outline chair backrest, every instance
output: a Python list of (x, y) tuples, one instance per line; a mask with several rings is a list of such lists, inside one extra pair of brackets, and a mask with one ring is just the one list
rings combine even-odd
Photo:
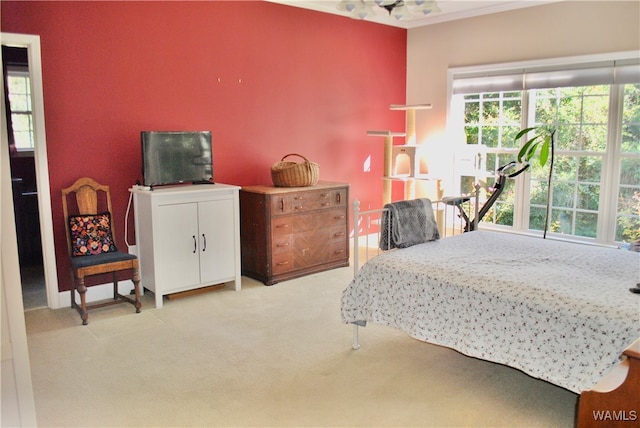
[[(68, 221), (69, 215), (86, 214), (98, 214), (99, 205), (103, 207), (106, 201), (106, 209), (111, 215), (112, 209), (109, 186), (100, 184), (88, 177), (84, 177), (77, 180), (69, 187), (62, 189), (62, 201), (67, 243), (70, 255), (72, 251), (72, 246)], [(70, 210), (68, 203), (69, 199), (75, 199), (75, 207)], [(115, 243), (115, 232), (112, 220), (110, 227), (112, 235)], [(69, 197), (74, 194), (75, 198)], [(106, 210), (102, 209), (103, 213)]]

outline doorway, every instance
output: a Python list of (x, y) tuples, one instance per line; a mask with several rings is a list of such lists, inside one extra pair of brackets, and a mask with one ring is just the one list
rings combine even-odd
[[(3, 68), (3, 80), (6, 80), (5, 52), (17, 55), (20, 59), (12, 59), (18, 62), (25, 63), (30, 83), (30, 96), (33, 125), (34, 148), (31, 156), (10, 156), (13, 197), (21, 275), (23, 302), (25, 309), (40, 307), (49, 307), (54, 309), (59, 307), (57, 273), (55, 258), (51, 205), (49, 195), (49, 176), (47, 159), (40, 48), (40, 36), (21, 34), (1, 33)], [(12, 129), (7, 120), (7, 141), (2, 150), (8, 150), (12, 140)], [(9, 96), (5, 90), (5, 105)], [(10, 114), (7, 110), (7, 119)]]
[(25, 311), (47, 306), (46, 286), (44, 276), (38, 206), (38, 194), (33, 146), (34, 142), (33, 134), (29, 69), (27, 48), (2, 45), (2, 64), (5, 99), (5, 105), (12, 190), (22, 288), (23, 304)]

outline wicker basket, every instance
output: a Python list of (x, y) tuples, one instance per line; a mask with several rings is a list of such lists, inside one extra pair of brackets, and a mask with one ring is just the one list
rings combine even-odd
[[(298, 154), (292, 153), (284, 156), (282, 160), (272, 165), (271, 172), (273, 184), (279, 187), (305, 187), (317, 184), (319, 177), (319, 164), (310, 161), (303, 156)], [(290, 156), (300, 156), (305, 162), (299, 163), (284, 160)]]

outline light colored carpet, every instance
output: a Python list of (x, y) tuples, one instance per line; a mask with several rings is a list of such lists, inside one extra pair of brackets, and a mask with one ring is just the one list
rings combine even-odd
[(546, 426), (573, 427), (577, 395), (509, 368), (467, 357), (448, 349), (420, 342), (394, 329), (371, 325), (361, 329), (361, 350), (351, 350), (351, 327), (340, 323), (340, 297), (352, 274), (352, 268), (341, 268), (266, 287), (260, 283), (244, 277), (242, 291), (224, 290), (165, 302), (163, 309), (155, 309), (151, 292), (145, 294), (141, 314), (135, 314), (132, 305), (121, 305), (90, 312), (88, 326), (81, 326), (78, 314), (70, 308), (56, 310), (42, 309), (25, 312), (38, 424), (43, 427), (242, 426)]

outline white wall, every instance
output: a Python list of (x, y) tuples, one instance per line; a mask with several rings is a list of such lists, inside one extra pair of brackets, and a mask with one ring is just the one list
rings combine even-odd
[[(447, 68), (603, 53), (636, 50), (640, 50), (640, 1), (565, 1), (557, 3), (439, 24), (408, 30), (407, 57), (407, 104), (430, 103), (434, 106), (431, 110), (418, 111), (416, 115), (417, 142), (430, 144), (434, 156), (429, 159), (430, 166), (449, 165), (447, 148), (455, 137), (445, 135), (447, 114)], [(436, 175), (441, 171), (430, 171)]]

